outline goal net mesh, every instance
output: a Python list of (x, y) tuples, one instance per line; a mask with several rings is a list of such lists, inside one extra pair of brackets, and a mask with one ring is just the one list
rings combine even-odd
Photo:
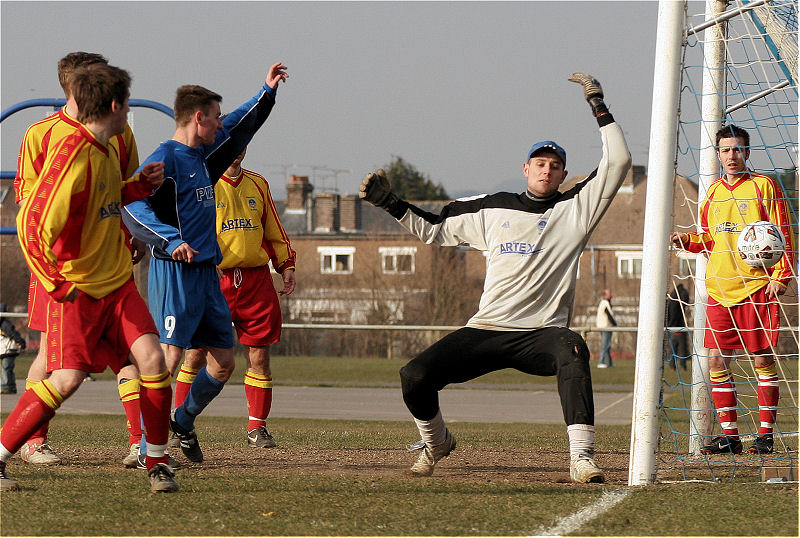
[[(703, 131), (711, 136), (724, 124), (735, 124), (750, 132), (751, 155), (747, 165), (751, 171), (776, 178), (788, 200), (796, 247), (798, 212), (798, 176), (797, 172), (798, 118), (797, 66), (798, 60), (797, 1), (776, 0), (764, 2), (731, 1), (724, 11), (725, 15), (740, 10), (739, 14), (717, 24), (718, 35), (713, 43), (708, 31), (692, 31), (707, 20), (706, 13), (686, 14), (677, 145), (675, 195), (682, 202), (673, 217), (673, 230), (684, 232), (698, 231), (698, 207), (704, 196), (701, 161)], [(780, 392), (774, 431), (774, 454), (749, 454), (748, 449), (758, 433), (760, 418), (757, 397), (758, 383), (752, 359), (745, 351), (738, 349), (729, 369), (737, 396), (738, 427), (744, 447), (742, 454), (701, 455), (699, 448), (721, 433), (721, 426), (714, 409), (707, 372), (708, 350), (702, 347), (702, 327), (694, 327), (694, 319), (705, 319), (704, 309), (708, 300), (703, 283), (705, 263), (694, 254), (675, 249), (671, 252), (668, 290), (686, 317), (688, 353), (673, 336), (680, 327), (666, 327), (658, 465), (658, 480), (731, 480), (770, 476), (764, 469), (793, 466), (797, 473), (798, 425), (798, 316), (797, 265), (792, 269), (794, 280), (780, 300), (780, 338), (774, 349)], [(712, 122), (703, 119), (704, 77), (709, 71), (708, 56), (711, 50), (724, 50), (720, 86), (714, 88), (721, 103), (721, 116)], [(680, 283), (689, 294), (675, 293)]]

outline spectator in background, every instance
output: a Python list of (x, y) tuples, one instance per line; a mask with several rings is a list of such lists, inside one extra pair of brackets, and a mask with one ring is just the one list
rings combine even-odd
[[(614, 317), (610, 301), (612, 297), (612, 292), (608, 289), (603, 289), (603, 298), (599, 304), (597, 309), (596, 326), (602, 330), (609, 327), (618, 325)], [(611, 356), (611, 351), (612, 331), (601, 331), (602, 347), (598, 362), (598, 368), (606, 368), (614, 366)]]
[[(16, 379), (14, 371), (16, 358), (26, 347), (26, 341), (17, 330), (11, 321), (5, 317), (0, 316), (0, 358), (2, 365), (2, 383), (0, 384), (1, 394), (17, 394)], [(0, 301), (0, 314), (7, 312), (7, 304)]]
[[(682, 283), (679, 283), (676, 288), (669, 294), (667, 308), (666, 327), (686, 328), (686, 320), (684, 310), (688, 305), (689, 299), (689, 295)], [(690, 351), (687, 332), (668, 331), (669, 352), (672, 356), (672, 360), (668, 362), (672, 369), (676, 370), (679, 360), (681, 369), (687, 371), (687, 362), (690, 356)]]

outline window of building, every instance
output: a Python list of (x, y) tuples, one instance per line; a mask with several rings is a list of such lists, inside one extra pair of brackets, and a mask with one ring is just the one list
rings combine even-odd
[(379, 253), (381, 254), (382, 272), (385, 274), (413, 274), (415, 271), (415, 263), (416, 247), (379, 247)]
[(343, 247), (317, 247), (317, 251), (320, 255), (320, 272), (324, 274), (352, 274), (353, 270), (353, 262), (355, 247)]
[(696, 275), (696, 260), (697, 254), (685, 251), (677, 251), (677, 255), (679, 259), (679, 275), (682, 276)]
[(638, 251), (620, 251), (615, 253), (617, 258), (617, 269), (618, 277), (623, 278), (641, 278), (642, 272), (642, 252)]

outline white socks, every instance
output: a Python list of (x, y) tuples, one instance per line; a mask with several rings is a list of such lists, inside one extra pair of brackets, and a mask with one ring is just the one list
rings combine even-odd
[(152, 457), (163, 457), (167, 448), (167, 444), (161, 445), (155, 445), (147, 442), (147, 456)]
[(567, 425), (567, 431), (569, 439), (570, 455), (571, 460), (575, 460), (579, 456), (583, 454), (591, 456), (594, 454), (595, 429), (594, 425), (580, 424)]
[(434, 447), (443, 444), (446, 438), (446, 430), (440, 409), (430, 421), (425, 421), (414, 418), (422, 439), (430, 447)]
[(0, 461), (6, 461), (12, 457), (14, 453), (12, 453), (8, 450), (1, 444), (0, 445)]

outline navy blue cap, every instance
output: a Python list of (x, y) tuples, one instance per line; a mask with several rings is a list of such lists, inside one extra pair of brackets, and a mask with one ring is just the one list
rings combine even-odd
[(563, 166), (566, 167), (566, 151), (554, 141), (546, 140), (548, 141), (542, 141), (535, 144), (529, 149), (527, 162), (536, 153), (542, 150), (546, 150), (555, 153), (562, 161)]

